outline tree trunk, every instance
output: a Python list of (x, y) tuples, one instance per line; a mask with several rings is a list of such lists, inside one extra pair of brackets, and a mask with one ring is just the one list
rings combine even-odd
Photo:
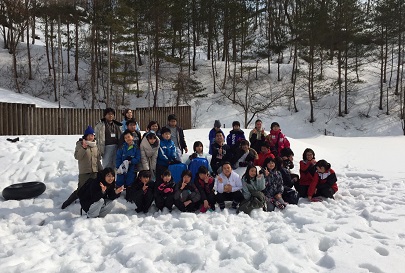
[(45, 47), (47, 59), (48, 67), (48, 77), (50, 77), (52, 76), (51, 71), (52, 67), (51, 66), (49, 52), (49, 33), (48, 18), (49, 17), (45, 16)]
[(30, 48), (29, 35), (29, 18), (27, 21), (26, 27), (27, 27), (26, 31), (27, 39), (26, 46), (27, 44), (27, 49), (28, 67), (28, 79), (31, 80), (33, 79), (32, 75), (32, 71), (31, 54)]

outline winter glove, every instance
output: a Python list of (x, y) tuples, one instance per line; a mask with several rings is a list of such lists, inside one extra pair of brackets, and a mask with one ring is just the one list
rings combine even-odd
[(165, 193), (172, 193), (173, 191), (173, 189), (171, 188), (166, 188), (162, 191)]

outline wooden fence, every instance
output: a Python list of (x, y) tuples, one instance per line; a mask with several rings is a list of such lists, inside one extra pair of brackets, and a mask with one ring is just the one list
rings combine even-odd
[[(103, 116), (103, 109), (97, 109), (93, 110), (89, 109), (65, 108), (38, 108), (34, 105), (30, 104), (8, 103), (0, 102), (0, 135), (78, 135), (82, 134), (88, 125), (94, 126)], [(178, 123), (183, 129), (191, 129), (191, 106), (181, 106), (178, 107), (139, 108), (133, 111), (133, 115), (143, 131), (151, 120), (156, 120), (162, 126), (167, 125), (167, 118), (169, 114), (176, 114)], [(116, 110), (116, 121), (122, 122), (123, 118), (121, 111)]]

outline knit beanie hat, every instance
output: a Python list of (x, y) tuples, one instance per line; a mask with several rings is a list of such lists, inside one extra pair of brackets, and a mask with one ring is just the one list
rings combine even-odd
[(219, 120), (215, 120), (214, 125), (214, 127), (219, 128), (222, 126), (220, 121)]
[(84, 137), (86, 137), (88, 135), (93, 134), (93, 136), (95, 132), (94, 132), (93, 128), (89, 125), (86, 129), (84, 133)]

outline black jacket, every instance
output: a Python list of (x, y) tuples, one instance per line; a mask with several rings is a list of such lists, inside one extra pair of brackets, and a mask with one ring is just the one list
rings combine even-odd
[[(92, 204), (100, 200), (101, 198), (106, 199), (113, 200), (119, 197), (121, 195), (115, 193), (115, 181), (110, 184), (106, 183), (103, 176), (104, 174), (103, 172), (99, 172), (97, 179), (91, 179), (87, 180), (85, 184), (78, 190), (78, 195), (82, 209), (87, 212)], [(101, 189), (100, 182), (107, 186), (105, 193), (103, 194)]]

